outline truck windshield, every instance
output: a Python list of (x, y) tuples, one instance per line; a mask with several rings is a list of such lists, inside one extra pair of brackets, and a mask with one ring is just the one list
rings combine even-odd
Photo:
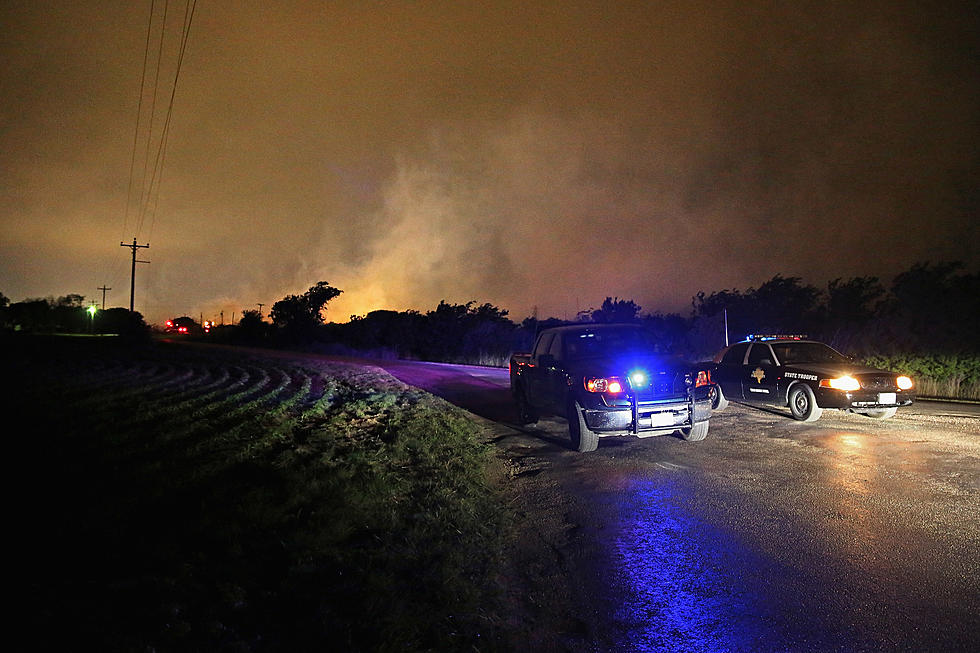
[(565, 336), (565, 353), (567, 358), (572, 359), (600, 356), (615, 356), (631, 352), (654, 353), (660, 353), (660, 347), (645, 331), (639, 328), (612, 329), (606, 328), (570, 333)]
[(813, 342), (799, 342), (795, 343), (784, 343), (771, 345), (781, 365), (787, 365), (799, 363), (830, 363), (835, 364), (848, 363), (849, 361), (846, 357), (825, 344)]

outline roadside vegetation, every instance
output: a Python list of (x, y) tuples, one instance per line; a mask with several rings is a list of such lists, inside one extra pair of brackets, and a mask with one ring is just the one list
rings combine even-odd
[[(980, 310), (980, 274), (965, 272), (962, 262), (917, 263), (887, 282), (874, 277), (837, 278), (820, 287), (807, 284), (798, 277), (775, 276), (758, 287), (699, 292), (693, 298), (689, 316), (646, 311), (633, 300), (607, 296), (598, 307), (582, 311), (570, 322), (637, 322), (649, 329), (668, 350), (695, 361), (709, 359), (727, 343), (735, 342), (752, 333), (803, 334), (831, 345), (856, 359), (913, 375), (920, 396), (980, 400), (980, 332), (975, 323)], [(205, 336), (213, 341), (365, 357), (414, 359), (504, 367), (513, 351), (529, 351), (539, 329), (569, 322), (552, 318), (528, 317), (516, 323), (506, 310), (488, 303), (441, 301), (432, 311), (374, 311), (342, 323), (324, 321), (329, 302), (343, 292), (321, 280), (303, 294), (287, 296), (273, 305), (268, 321), (259, 311), (244, 311), (238, 324), (213, 329)], [(28, 300), (12, 305), (0, 294), (0, 320), (6, 330), (51, 331), (57, 330), (141, 333), (142, 318), (126, 324), (121, 314), (97, 313), (94, 322), (87, 320), (82, 296)]]
[(921, 396), (980, 401), (980, 357), (963, 354), (949, 354), (951, 355), (925, 356), (895, 355), (891, 356), (869, 356), (864, 359), (867, 364), (885, 369), (898, 370), (917, 380), (916, 392)]
[(342, 650), (357, 651), (493, 650), (502, 636), (496, 580), (509, 519), (493, 479), (494, 450), (480, 440), (479, 427), (450, 404), (397, 382), (381, 370), (334, 363), (244, 356), (235, 350), (90, 339), (14, 335), (0, 339), (5, 359), (14, 424), (25, 423), (14, 442), (15, 484), (21, 490), (14, 524), (15, 559), (26, 577), (15, 599), (23, 602), (29, 649), (200, 651)]

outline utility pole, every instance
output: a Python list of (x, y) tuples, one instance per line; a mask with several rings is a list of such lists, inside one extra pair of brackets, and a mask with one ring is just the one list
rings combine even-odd
[(120, 246), (132, 248), (132, 261), (131, 284), (130, 312), (134, 312), (135, 279), (135, 275), (136, 263), (149, 263), (149, 261), (137, 261), (136, 255), (139, 248), (149, 248), (149, 242), (145, 245), (138, 245), (135, 236), (132, 245), (120, 242)]
[(262, 303), (258, 303), (260, 319), (262, 316), (262, 307), (265, 305)]
[(103, 291), (102, 292), (102, 310), (105, 310), (105, 305), (106, 291), (110, 290), (113, 288), (103, 286), (96, 289)]

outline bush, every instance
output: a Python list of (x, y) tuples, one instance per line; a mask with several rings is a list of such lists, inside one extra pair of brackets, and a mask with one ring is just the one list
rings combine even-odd
[(910, 375), (916, 383), (917, 393), (921, 396), (941, 398), (980, 400), (980, 357), (963, 354), (933, 355), (899, 354), (890, 356), (878, 355), (867, 356), (863, 361), (868, 365), (899, 372)]

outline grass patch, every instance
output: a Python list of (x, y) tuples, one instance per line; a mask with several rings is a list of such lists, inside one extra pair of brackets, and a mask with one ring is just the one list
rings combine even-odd
[(402, 385), (383, 372), (338, 364), (309, 364), (158, 345), (133, 347), (99, 341), (20, 338), (0, 342), (12, 383), (5, 395), (28, 426), (13, 443), (15, 460), (24, 461), (15, 478), (24, 495), (15, 516), (25, 577), (22, 588), (31, 648), (181, 651), (345, 650), (350, 651), (494, 650), (501, 637), (497, 610), (501, 600), (494, 585), (508, 520), (489, 474), (494, 452), (480, 441), (478, 427), (460, 411), (438, 399)]
[(916, 384), (916, 394), (924, 397), (980, 401), (980, 357), (963, 354), (950, 354), (948, 355), (900, 355), (868, 357), (865, 362), (869, 365), (900, 372), (911, 376)]

